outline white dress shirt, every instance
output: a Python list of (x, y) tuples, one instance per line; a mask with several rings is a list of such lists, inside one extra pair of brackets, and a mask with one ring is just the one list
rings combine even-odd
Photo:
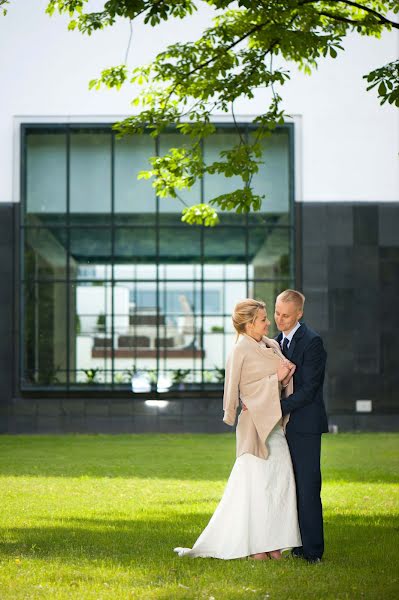
[(282, 349), (283, 348), (283, 344), (286, 337), (288, 340), (287, 348), (289, 348), (291, 342), (294, 335), (301, 325), (300, 321), (299, 323), (298, 321), (297, 323), (293, 329), (287, 334), (284, 334), (283, 332), (283, 336), (280, 343)]

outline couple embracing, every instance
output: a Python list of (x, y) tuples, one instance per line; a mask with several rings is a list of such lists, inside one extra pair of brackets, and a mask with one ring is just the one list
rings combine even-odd
[(180, 556), (211, 557), (222, 559), (234, 559), (248, 557), (259, 560), (281, 558), (283, 549), (292, 549), (291, 555), (315, 564), (321, 560), (324, 549), (322, 507), (320, 498), (321, 484), (320, 461), (321, 434), (329, 429), (322, 395), (326, 358), (326, 354), (320, 336), (301, 322), (305, 298), (299, 291), (286, 290), (277, 297), (274, 317), (280, 333), (275, 340), (267, 337), (269, 322), (264, 302), (248, 299), (236, 304), (232, 318), (237, 334), (237, 340), (227, 360), (224, 395), (224, 422), (234, 426), (237, 408), (241, 408), (236, 430), (236, 459), (222, 498), (207, 526), (192, 548), (174, 548)]

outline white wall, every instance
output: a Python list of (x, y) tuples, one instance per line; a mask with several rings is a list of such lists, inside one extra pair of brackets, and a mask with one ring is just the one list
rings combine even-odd
[[(335, 60), (330, 59), (322, 63), (318, 71), (310, 77), (295, 72), (283, 89), (286, 109), (294, 116), (297, 125), (296, 170), (298, 200), (399, 201), (399, 111), (391, 106), (380, 107), (375, 92), (366, 93), (362, 75), (374, 68), (396, 58), (399, 53), (399, 37), (396, 32), (385, 35), (381, 40), (353, 37), (346, 42), (347, 52)], [(12, 0), (6, 17), (0, 17), (0, 72), (2, 87), (0, 98), (0, 201), (18, 201), (18, 123), (43, 117), (53, 121), (110, 121), (113, 117), (129, 114), (132, 90), (88, 92), (88, 81), (98, 75), (102, 68), (123, 62), (129, 36), (128, 22), (88, 37), (66, 29), (67, 19), (56, 15), (51, 18), (44, 14), (46, 0)], [(173, 26), (163, 25), (153, 32), (137, 25), (133, 25), (133, 39), (128, 60), (132, 66), (146, 62), (167, 43), (187, 38), (187, 31), (194, 38), (210, 17), (207, 9), (191, 18), (189, 23), (176, 21)], [(235, 110), (240, 115), (255, 115), (263, 109), (266, 97), (259, 92), (254, 102), (240, 101)]]

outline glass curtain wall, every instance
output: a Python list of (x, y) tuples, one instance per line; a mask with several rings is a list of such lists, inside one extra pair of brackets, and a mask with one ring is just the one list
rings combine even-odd
[[(174, 130), (156, 139), (146, 135), (117, 139), (109, 126), (25, 126), (23, 130), (21, 252), (21, 385), (23, 389), (113, 389), (126, 387), (143, 374), (153, 390), (198, 388), (211, 389), (222, 384), (226, 356), (235, 339), (231, 321), (231, 312), (235, 302), (248, 296), (265, 300), (271, 314), (276, 293), (294, 284), (294, 253), (292, 128), (288, 126), (280, 128), (264, 142), (264, 161), (253, 181), (254, 190), (266, 196), (260, 212), (244, 216), (221, 212), (219, 226), (211, 229), (180, 223), (183, 205), (204, 202), (223, 192), (235, 189), (242, 182), (216, 175), (206, 177), (190, 190), (182, 193), (180, 200), (156, 198), (151, 181), (137, 178), (138, 173), (148, 167), (148, 158), (183, 143)], [(202, 147), (206, 161), (217, 158), (221, 150), (236, 142), (237, 135), (235, 127), (223, 126)], [(253, 131), (243, 125), (240, 135), (251, 136)]]

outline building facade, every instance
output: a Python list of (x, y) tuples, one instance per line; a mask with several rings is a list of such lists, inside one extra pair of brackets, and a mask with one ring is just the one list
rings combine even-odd
[[(306, 294), (305, 320), (323, 335), (329, 356), (325, 393), (330, 422), (342, 429), (393, 429), (398, 423), (396, 359), (392, 342), (399, 330), (395, 304), (399, 283), (399, 221), (398, 114), (392, 107), (379, 107), (376, 98), (364, 91), (361, 75), (394, 57), (399, 43), (394, 33), (381, 40), (350, 40), (341, 65), (327, 63), (310, 79), (295, 73), (286, 93), (287, 108), (293, 116), (264, 142), (264, 161), (252, 184), (265, 198), (260, 212), (243, 216), (223, 212), (218, 228), (191, 227), (180, 222), (182, 203), (156, 197), (150, 182), (136, 178), (151, 157), (181, 143), (180, 136), (172, 129), (156, 139), (148, 135), (116, 139), (111, 124), (126, 111), (127, 95), (87, 93), (87, 81), (115, 56), (123, 33), (122, 24), (106, 38), (89, 40), (67, 32), (64, 19), (47, 17), (25, 4), (34, 26), (3, 69), (8, 92), (2, 99), (0, 168), (3, 174), (0, 193), (0, 390), (1, 432), (62, 432), (223, 431), (221, 404), (225, 358), (235, 339), (230, 316), (236, 300), (249, 296), (265, 300), (271, 315), (275, 296), (286, 287), (297, 287)], [(209, 175), (182, 196), (182, 202), (197, 203), (237, 186), (237, 181)], [(205, 159), (216, 158), (238, 135), (232, 119), (216, 115), (217, 133), (203, 145)], [(251, 136), (254, 132), (250, 122), (265, 100), (259, 95), (251, 106), (240, 106), (239, 135)], [(17, 48), (15, 36), (23, 8), (11, 7), (0, 43)], [(78, 55), (85, 57), (78, 72), (64, 61)], [(350, 102), (341, 91), (357, 75)], [(208, 16), (200, 14), (195, 22), (199, 26)], [(32, 85), (40, 77), (41, 86)]]

